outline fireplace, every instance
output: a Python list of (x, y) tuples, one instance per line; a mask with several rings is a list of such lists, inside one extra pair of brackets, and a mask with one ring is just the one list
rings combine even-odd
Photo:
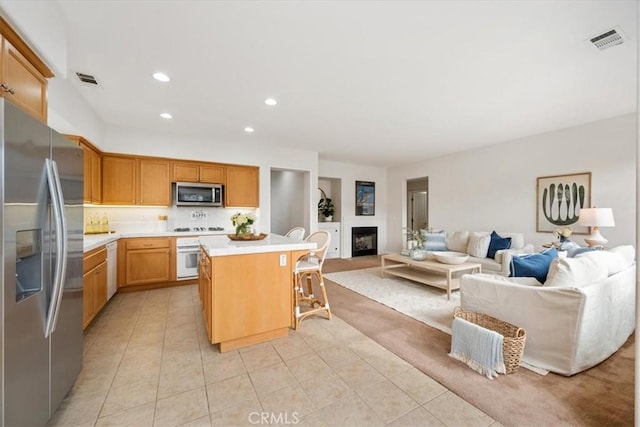
[(377, 227), (352, 227), (352, 257), (371, 255), (377, 255)]

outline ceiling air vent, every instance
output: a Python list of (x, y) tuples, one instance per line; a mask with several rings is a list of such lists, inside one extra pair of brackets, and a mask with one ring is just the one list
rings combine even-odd
[(77, 72), (74, 74), (76, 74), (78, 78), (81, 82), (94, 85), (98, 85), (98, 83), (95, 77), (94, 76), (82, 73)]
[(596, 36), (590, 38), (589, 40), (592, 45), (599, 50), (604, 50), (611, 47), (618, 45), (623, 44), (625, 38), (622, 32), (618, 27), (614, 27), (614, 28)]

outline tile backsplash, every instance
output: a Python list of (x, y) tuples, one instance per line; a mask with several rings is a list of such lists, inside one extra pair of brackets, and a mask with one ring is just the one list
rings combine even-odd
[[(85, 232), (87, 232), (87, 225), (91, 218), (97, 217), (101, 219), (105, 214), (108, 218), (110, 231), (123, 232), (147, 232), (170, 231), (178, 227), (222, 227), (226, 230), (234, 230), (230, 218), (235, 212), (252, 212), (258, 217), (257, 226), (260, 230), (259, 217), (259, 209), (255, 209), (196, 207), (156, 207), (140, 206), (122, 207), (100, 206), (84, 206), (84, 215)], [(167, 220), (160, 220), (162, 216), (167, 216)]]

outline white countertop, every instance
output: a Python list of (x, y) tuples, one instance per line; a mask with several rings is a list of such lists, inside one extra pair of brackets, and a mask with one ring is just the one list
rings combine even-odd
[(154, 237), (171, 237), (173, 236), (188, 237), (209, 236), (220, 235), (226, 238), (226, 234), (232, 233), (232, 230), (225, 230), (221, 231), (205, 231), (183, 232), (167, 231), (169, 232), (134, 232), (95, 234), (83, 235), (83, 250), (85, 253), (116, 240), (123, 238)]
[(316, 248), (316, 244), (275, 234), (270, 234), (264, 240), (244, 241), (235, 241), (231, 240), (226, 236), (199, 236), (200, 243), (205, 249), (209, 256), (221, 256), (243, 254), (263, 253), (270, 252), (298, 250), (308, 250)]

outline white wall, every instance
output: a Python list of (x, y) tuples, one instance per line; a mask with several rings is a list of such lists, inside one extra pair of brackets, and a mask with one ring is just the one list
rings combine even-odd
[(55, 76), (48, 81), (48, 125), (60, 133), (81, 135), (101, 149), (103, 144), (103, 123), (88, 104), (80, 95), (67, 78), (67, 39), (65, 18), (55, 2), (47, 1), (12, 1), (0, 0), (0, 12), (53, 72)]
[[(585, 125), (556, 131), (391, 169), (389, 173), (389, 211), (388, 215), (389, 249), (395, 252), (402, 247), (402, 228), (406, 223), (406, 179), (429, 176), (430, 227), (451, 231), (468, 229), (489, 231), (495, 230), (524, 232), (526, 240), (537, 247), (554, 240), (552, 233), (536, 233), (536, 177), (582, 172), (592, 172), (591, 203), (596, 206), (613, 208), (616, 227), (601, 229), (602, 234), (610, 240), (608, 246), (623, 244), (634, 244), (635, 232), (636, 114), (630, 114)], [(584, 246), (583, 235), (574, 235), (574, 240)]]
[[(351, 258), (351, 227), (370, 226), (378, 226), (378, 254), (388, 253), (387, 245), (388, 188), (387, 181), (387, 169), (383, 168), (345, 163), (335, 161), (319, 160), (318, 174), (324, 178), (339, 179), (341, 184), (340, 195), (341, 201), (335, 203), (340, 205), (340, 217), (334, 217), (332, 221), (341, 223), (342, 233), (342, 240), (341, 245), (343, 258)], [(355, 184), (356, 180), (375, 182), (375, 216), (355, 216)]]

